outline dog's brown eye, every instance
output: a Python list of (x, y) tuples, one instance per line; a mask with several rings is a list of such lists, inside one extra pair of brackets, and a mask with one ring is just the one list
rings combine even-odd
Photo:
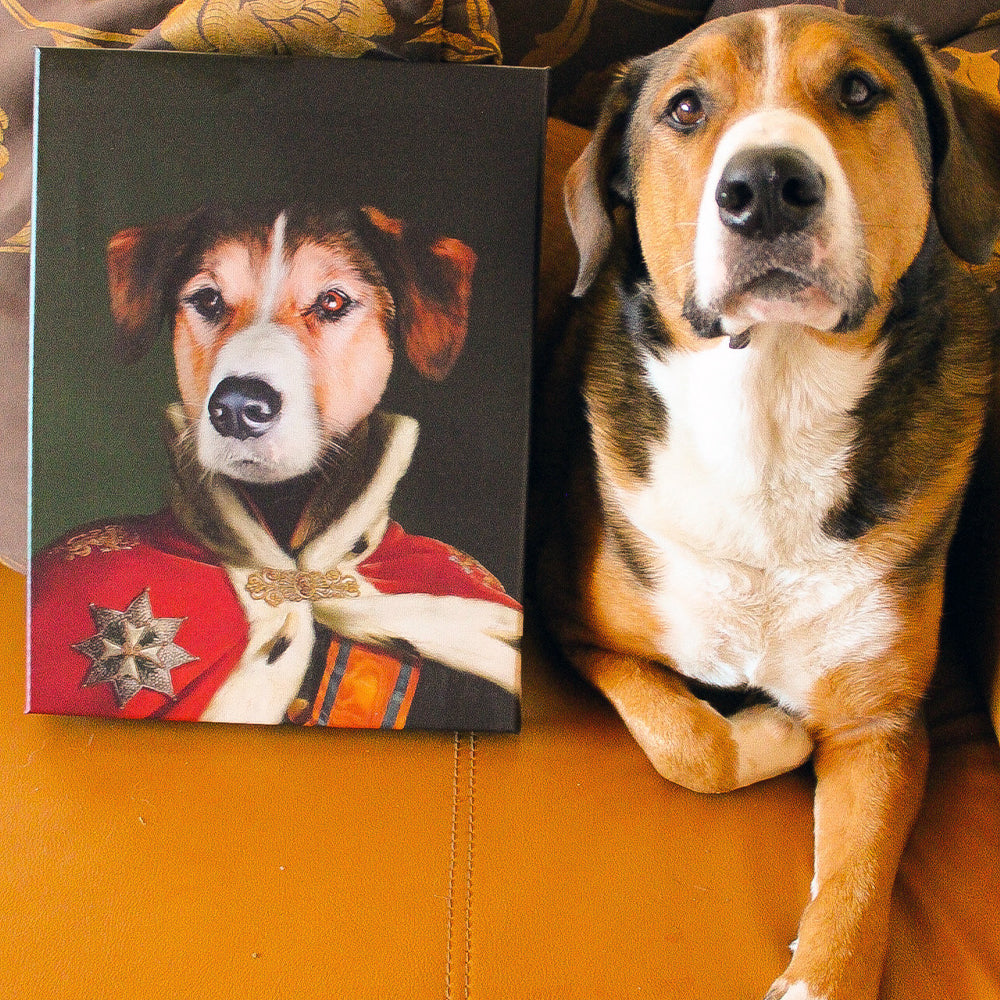
[(192, 306), (201, 317), (210, 322), (218, 322), (225, 311), (226, 306), (221, 294), (217, 289), (209, 287), (197, 290), (188, 296), (185, 301)]
[(839, 101), (845, 109), (853, 111), (861, 111), (866, 110), (874, 104), (877, 98), (881, 96), (882, 90), (873, 78), (868, 74), (862, 71), (853, 71), (846, 74), (841, 81), (840, 88)]
[(706, 117), (704, 107), (700, 98), (694, 91), (684, 91), (673, 98), (667, 108), (665, 117), (669, 125), (680, 131), (690, 131), (702, 123)]
[(313, 310), (320, 319), (331, 320), (336, 319), (348, 309), (353, 302), (346, 294), (336, 289), (331, 289), (322, 293), (317, 300)]

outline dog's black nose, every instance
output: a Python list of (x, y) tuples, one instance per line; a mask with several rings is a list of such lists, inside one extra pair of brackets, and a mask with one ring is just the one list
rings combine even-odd
[(721, 220), (726, 227), (748, 238), (767, 239), (800, 231), (816, 218), (822, 210), (825, 196), (825, 179), (814, 162), (798, 150), (784, 147), (747, 149), (734, 155), (727, 165), (719, 181), (715, 195)]
[(211, 423), (220, 435), (241, 440), (260, 437), (265, 434), (279, 414), (281, 407), (281, 396), (271, 385), (259, 378), (229, 376), (220, 382), (209, 399), (208, 408)]

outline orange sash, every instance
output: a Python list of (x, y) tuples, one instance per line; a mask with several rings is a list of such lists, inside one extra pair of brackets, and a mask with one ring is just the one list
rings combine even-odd
[(315, 695), (311, 700), (297, 699), (288, 709), (288, 720), (298, 725), (355, 728), (403, 729), (420, 674), (419, 659), (416, 655), (402, 659), (391, 654), (379, 652), (346, 640), (334, 639), (331, 643)]

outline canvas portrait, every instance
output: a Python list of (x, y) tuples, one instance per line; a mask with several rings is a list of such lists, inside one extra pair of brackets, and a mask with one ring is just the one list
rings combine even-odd
[(483, 67), (434, 67), (366, 61), (217, 58), (172, 53), (39, 53), (32, 392), (29, 710), (35, 712), (336, 727), (512, 730), (518, 728), (524, 510), (538, 190), (544, 122), (545, 74)]

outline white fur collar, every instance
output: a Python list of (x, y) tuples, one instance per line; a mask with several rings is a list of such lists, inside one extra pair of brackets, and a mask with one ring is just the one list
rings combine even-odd
[[(213, 698), (202, 718), (213, 721), (277, 723), (299, 688), (313, 647), (313, 618), (348, 639), (380, 646), (403, 640), (425, 657), (492, 680), (512, 692), (519, 689), (521, 612), (493, 601), (421, 594), (382, 594), (355, 568), (380, 544), (389, 523), (389, 504), (412, 459), (418, 436), (418, 422), (408, 417), (379, 413), (365, 443), (365, 457), (340, 467), (310, 500), (316, 527), (296, 556), (284, 550), (242, 501), (234, 485), (221, 477), (204, 475), (193, 453), (193, 438), (179, 404), (168, 409), (173, 476), (172, 510), (184, 526), (221, 558), (249, 624), (248, 646), (237, 667)], [(295, 575), (340, 574), (350, 585), (350, 595), (317, 593), (285, 600), (276, 591), (271, 601), (255, 596), (252, 578), (267, 570), (290, 571)], [(285, 650), (275, 663), (270, 655), (279, 641)], [(342, 496), (345, 478), (352, 484), (350, 497)], [(323, 514), (338, 511), (329, 523)]]

